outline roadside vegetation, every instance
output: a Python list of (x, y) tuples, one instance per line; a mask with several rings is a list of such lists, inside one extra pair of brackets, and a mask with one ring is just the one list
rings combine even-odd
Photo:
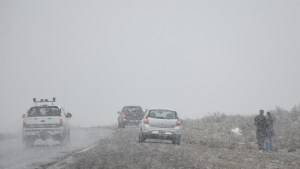
[[(250, 151), (256, 151), (257, 149), (256, 138), (255, 134), (254, 119), (255, 115), (250, 116), (232, 115), (226, 115), (222, 113), (216, 113), (198, 120), (186, 119), (183, 123), (182, 142), (189, 144), (198, 144), (205, 145), (211, 147), (231, 149), (240, 149)], [(275, 118), (274, 129), (276, 133), (274, 140), (275, 145), (277, 150), (295, 150), (300, 147), (300, 104), (295, 106), (289, 111), (278, 107), (274, 110), (270, 111)]]

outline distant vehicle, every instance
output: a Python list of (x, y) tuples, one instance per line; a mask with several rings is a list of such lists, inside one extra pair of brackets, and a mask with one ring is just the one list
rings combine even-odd
[(134, 125), (138, 126), (139, 123), (142, 118), (143, 118), (144, 114), (144, 113), (141, 107), (139, 106), (126, 106), (122, 108), (121, 112), (118, 112), (119, 116), (118, 117), (118, 126), (119, 128), (123, 128), (127, 125)]
[[(30, 107), (27, 113), (23, 115), (23, 131), (22, 129), (23, 142), (25, 146), (32, 146), (35, 140), (39, 139), (46, 140), (51, 138), (59, 141), (62, 143), (68, 143), (70, 140), (70, 128), (68, 122), (68, 120), (72, 117), (72, 113), (67, 113), (62, 106), (53, 105), (56, 99), (54, 97), (52, 101), (49, 101), (46, 99), (42, 99), (38, 102), (34, 97), (33, 102), (37, 105)], [(48, 105), (49, 102), (53, 104)]]
[(176, 111), (163, 109), (151, 109), (146, 111), (144, 118), (140, 121), (139, 128), (139, 142), (143, 142), (147, 139), (154, 139), (171, 140), (173, 144), (177, 144), (179, 145), (181, 141), (181, 122)]

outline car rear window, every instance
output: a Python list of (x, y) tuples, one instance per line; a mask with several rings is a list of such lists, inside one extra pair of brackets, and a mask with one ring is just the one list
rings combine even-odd
[(152, 110), (149, 112), (149, 116), (150, 118), (165, 119), (177, 119), (177, 113), (175, 111), (165, 110)]
[(32, 117), (45, 116), (60, 116), (61, 114), (61, 112), (59, 108), (54, 106), (49, 107), (49, 106), (47, 107), (34, 107), (30, 108), (29, 112), (28, 113), (28, 117)]
[(142, 108), (140, 107), (124, 107), (122, 111), (123, 112), (129, 112), (127, 113), (134, 112), (143, 112)]

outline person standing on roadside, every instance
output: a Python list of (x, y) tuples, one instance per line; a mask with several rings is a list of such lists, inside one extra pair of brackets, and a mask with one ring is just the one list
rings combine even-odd
[(273, 141), (274, 133), (273, 125), (274, 121), (274, 118), (272, 117), (270, 112), (267, 112), (267, 116), (266, 119), (267, 123), (266, 132), (266, 138), (265, 147), (267, 151), (274, 151)]
[(264, 110), (260, 110), (260, 114), (256, 116), (255, 116), (254, 120), (254, 124), (256, 128), (256, 137), (258, 142), (258, 146), (259, 150), (264, 150), (264, 144), (266, 137), (266, 133), (267, 121), (265, 116), (264, 115)]

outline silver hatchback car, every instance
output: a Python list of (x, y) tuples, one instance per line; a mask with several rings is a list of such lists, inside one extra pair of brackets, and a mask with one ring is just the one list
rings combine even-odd
[(146, 111), (144, 118), (140, 121), (139, 126), (139, 142), (144, 142), (146, 138), (147, 139), (154, 139), (171, 140), (173, 144), (178, 144), (179, 146), (181, 139), (181, 122), (176, 111), (164, 109), (150, 109)]

